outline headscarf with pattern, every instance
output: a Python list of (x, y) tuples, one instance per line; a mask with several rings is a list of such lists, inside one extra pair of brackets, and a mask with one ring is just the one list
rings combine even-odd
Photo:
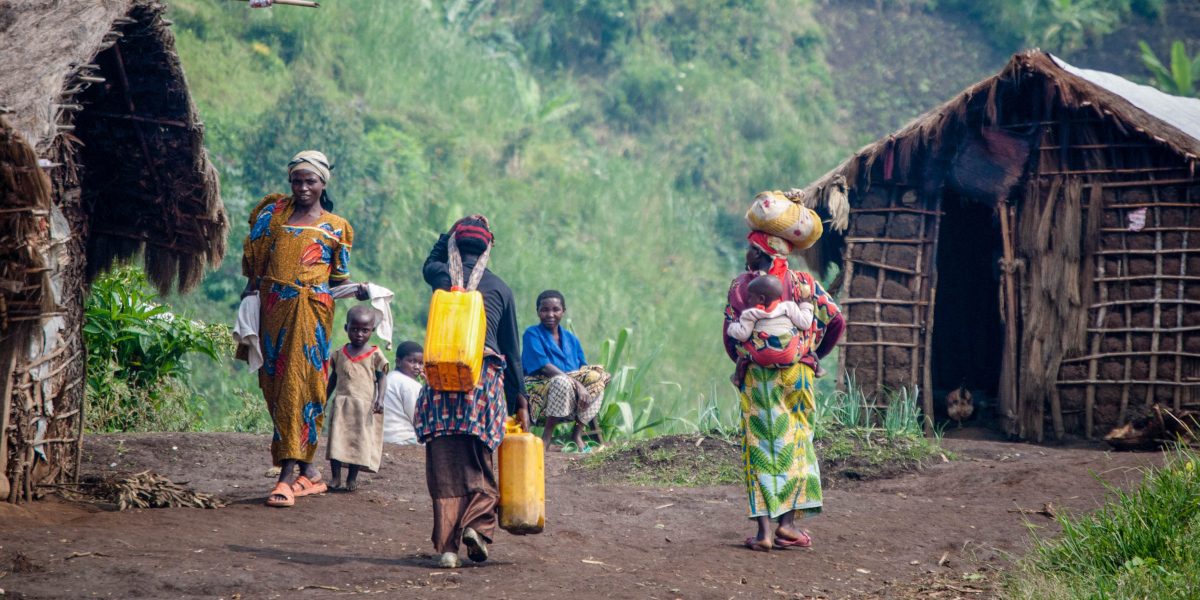
[(793, 249), (793, 244), (782, 238), (759, 231), (752, 231), (747, 237), (750, 244), (772, 258), (772, 264), (767, 273), (775, 276), (786, 283), (786, 279), (789, 268), (787, 256)]
[[(323, 183), (328, 183), (333, 168), (328, 159), (323, 153), (315, 150), (305, 150), (295, 155), (288, 164), (288, 177), (296, 170), (305, 170), (312, 171), (320, 177)], [(320, 200), (321, 207), (327, 211), (332, 211), (334, 205), (328, 194), (327, 190), (323, 190)]]

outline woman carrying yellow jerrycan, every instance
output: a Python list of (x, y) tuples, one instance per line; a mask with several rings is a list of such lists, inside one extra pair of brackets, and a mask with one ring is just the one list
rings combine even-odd
[[(417, 402), (414, 426), (418, 437), (425, 444), (427, 485), (432, 500), (434, 521), (431, 538), (442, 568), (455, 568), (461, 565), (458, 553), (461, 542), (472, 561), (486, 562), (497, 522), (499, 495), (493, 456), (505, 435), (505, 416), (512, 413), (527, 431), (528, 417), (520, 359), (519, 334), (513, 293), (502, 279), (485, 268), (494, 240), (487, 218), (474, 214), (457, 222), (448, 233), (440, 236), (422, 268), (425, 281), (435, 290), (452, 291), (450, 295), (437, 294), (430, 312), (430, 331), (437, 329), (449, 306), (470, 306), (473, 301), (455, 294), (480, 294), (486, 323), (481, 348), (479, 330), (469, 327), (474, 319), (452, 319), (463, 327), (447, 327), (437, 337), (459, 340), (460, 348), (445, 344), (446, 339), (436, 340), (445, 350), (438, 350), (428, 339), (425, 350), (426, 371), (433, 386), (426, 386)], [(435, 378), (432, 373), (458, 373), (457, 378)]]

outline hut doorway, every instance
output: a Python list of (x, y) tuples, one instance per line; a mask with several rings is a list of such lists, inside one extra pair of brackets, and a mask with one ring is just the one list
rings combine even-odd
[(967, 424), (996, 429), (1001, 427), (997, 406), (1004, 349), (1004, 331), (1000, 311), (1000, 279), (997, 262), (1001, 255), (1002, 239), (994, 208), (991, 203), (964, 197), (948, 189), (943, 192), (936, 262), (936, 289), (932, 341), (931, 378), (936, 420), (947, 419), (945, 395), (963, 384), (973, 395), (974, 412)]

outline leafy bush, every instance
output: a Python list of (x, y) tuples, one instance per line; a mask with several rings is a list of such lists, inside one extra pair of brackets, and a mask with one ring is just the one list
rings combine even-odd
[(1200, 51), (1193, 57), (1188, 55), (1184, 42), (1180, 40), (1172, 42), (1169, 68), (1160, 61), (1151, 47), (1144, 41), (1138, 41), (1141, 52), (1141, 60), (1154, 77), (1154, 84), (1161, 90), (1167, 93), (1182, 96), (1200, 96), (1200, 89), (1196, 85), (1196, 81), (1200, 76)]
[(1093, 514), (1057, 516), (1063, 532), (1057, 539), (1034, 538), (1035, 550), (1020, 562), (1006, 583), (1006, 597), (1016, 599), (1076, 599), (1129, 598), (1190, 599), (1200, 597), (1200, 518), (1200, 457), (1194, 450), (1180, 449), (1170, 456), (1165, 467), (1145, 469), (1143, 483), (1129, 492), (1105, 483), (1112, 499)]
[(962, 10), (981, 20), (1005, 46), (1040, 45), (1057, 52), (1068, 53), (1082, 47), (1090, 41), (1096, 42), (1115, 29), (1121, 20), (1133, 14), (1156, 17), (1162, 10), (1164, 0), (946, 0), (938, 6)]
[(94, 282), (85, 304), (84, 342), (87, 349), (86, 426), (92, 431), (167, 430), (189, 429), (198, 425), (204, 405), (187, 390), (186, 382), (191, 369), (187, 355), (199, 353), (214, 360), (231, 350), (230, 332), (226, 326), (205, 324), (172, 314), (151, 289), (144, 272), (128, 266), (115, 269)]

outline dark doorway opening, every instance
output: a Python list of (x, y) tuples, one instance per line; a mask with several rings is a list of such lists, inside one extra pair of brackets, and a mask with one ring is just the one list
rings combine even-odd
[(1002, 243), (998, 220), (992, 204), (974, 201), (946, 190), (943, 197), (936, 262), (937, 280), (931, 360), (935, 419), (947, 419), (945, 395), (962, 385), (972, 393), (973, 415), (963, 424), (998, 429), (998, 394), (1004, 342), (1003, 327), (1000, 313), (998, 260), (1001, 254)]

